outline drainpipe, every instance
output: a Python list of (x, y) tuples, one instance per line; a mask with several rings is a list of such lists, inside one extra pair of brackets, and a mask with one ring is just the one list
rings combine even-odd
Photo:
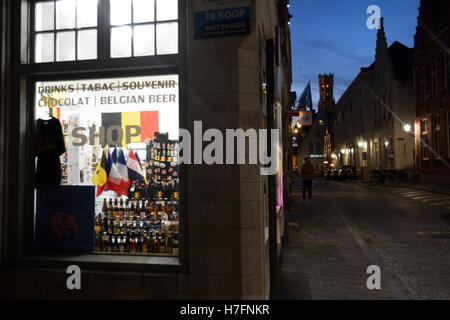
[[(269, 246), (270, 268), (270, 299), (277, 299), (278, 282), (277, 280), (278, 276), (277, 255), (277, 229), (276, 194), (275, 196), (276, 188), (276, 175), (270, 175), (268, 178), (268, 192), (269, 220)], [(274, 92), (275, 88), (274, 79), (274, 47), (273, 40), (266, 40), (266, 59), (267, 81), (267, 113), (268, 145), (268, 155), (275, 151), (272, 145), (271, 133), (271, 129), (274, 129)]]

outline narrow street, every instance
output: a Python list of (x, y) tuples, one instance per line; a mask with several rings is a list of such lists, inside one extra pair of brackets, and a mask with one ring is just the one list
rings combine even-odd
[[(314, 182), (312, 203), (303, 203), (301, 196), (301, 182), (299, 178), (295, 182), (291, 202), (291, 210), (287, 215), (286, 242), (284, 246), (279, 273), (279, 299), (450, 299), (450, 195), (405, 188), (364, 185), (359, 183), (320, 180)], [(365, 284), (369, 276), (366, 272), (369, 265), (378, 265), (381, 269), (381, 290), (369, 290)]]

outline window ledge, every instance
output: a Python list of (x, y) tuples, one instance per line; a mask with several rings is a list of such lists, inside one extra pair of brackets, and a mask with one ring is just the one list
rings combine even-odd
[(100, 254), (74, 254), (70, 255), (64, 254), (47, 254), (41, 255), (33, 254), (15, 258), (6, 258), (6, 264), (15, 267), (58, 267), (62, 266), (66, 267), (75, 264), (82, 268), (128, 270), (178, 272), (185, 270), (185, 265), (181, 264), (178, 257), (148, 256), (132, 256)]

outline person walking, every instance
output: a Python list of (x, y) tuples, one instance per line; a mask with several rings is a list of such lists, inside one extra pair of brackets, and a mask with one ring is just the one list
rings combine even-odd
[(308, 157), (306, 157), (303, 165), (301, 168), (301, 174), (303, 186), (303, 200), (306, 200), (306, 192), (308, 189), (308, 202), (311, 202), (312, 194), (312, 182), (314, 174), (314, 169)]

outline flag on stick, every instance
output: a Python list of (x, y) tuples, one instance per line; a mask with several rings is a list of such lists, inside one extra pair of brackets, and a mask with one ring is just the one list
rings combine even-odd
[(93, 176), (92, 179), (93, 184), (97, 186), (97, 195), (95, 196), (99, 197), (103, 192), (105, 190), (108, 178), (107, 173), (107, 162), (105, 152), (103, 150), (101, 159), (96, 168)]

